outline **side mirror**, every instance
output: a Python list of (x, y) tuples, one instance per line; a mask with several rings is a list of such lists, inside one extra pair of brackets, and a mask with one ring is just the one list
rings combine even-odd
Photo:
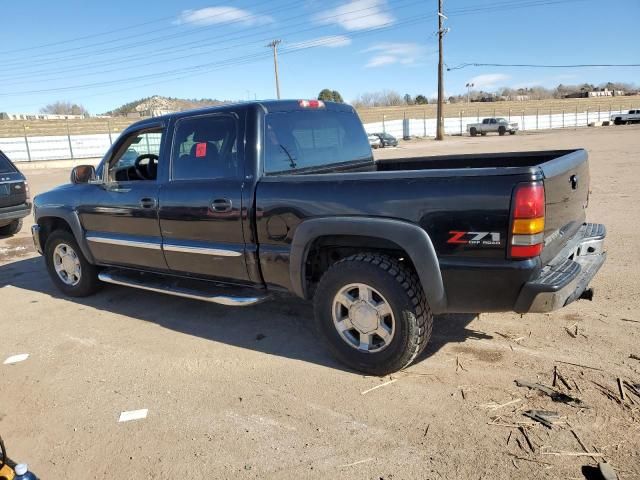
[(96, 171), (94, 166), (90, 165), (81, 165), (75, 167), (72, 169), (70, 178), (71, 182), (75, 184), (79, 184), (88, 183), (96, 178)]

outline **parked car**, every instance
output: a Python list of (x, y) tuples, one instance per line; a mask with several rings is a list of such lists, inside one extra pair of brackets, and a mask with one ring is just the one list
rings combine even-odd
[(13, 235), (20, 231), (23, 221), (22, 219), (30, 214), (31, 208), (31, 204), (29, 196), (28, 184), (25, 177), (3, 152), (0, 150), (0, 237)]
[(382, 148), (383, 147), (396, 147), (398, 146), (398, 142), (396, 138), (390, 134), (385, 132), (386, 133), (377, 133), (373, 135), (376, 135), (380, 140)]
[(616, 125), (630, 124), (633, 123), (640, 122), (640, 109), (632, 109), (625, 113), (620, 113), (611, 115), (610, 119)]
[(505, 118), (500, 117), (496, 118), (484, 118), (481, 123), (467, 124), (467, 132), (472, 136), (479, 134), (484, 136), (488, 133), (497, 133), (502, 136), (506, 134), (507, 132), (512, 135), (518, 131), (518, 123), (513, 122), (509, 123)]
[(368, 140), (371, 147), (371, 148), (376, 149), (380, 147), (382, 143), (380, 137), (376, 135), (372, 134), (371, 134), (369, 135), (368, 136)]
[[(43, 256), (52, 281), (66, 296), (89, 296), (104, 282), (235, 306), (254, 305), (275, 294), (290, 293), (313, 302), (318, 337), (346, 366), (373, 374), (386, 374), (408, 366), (424, 349), (432, 332), (433, 315), (449, 312), (549, 312), (591, 294), (588, 285), (604, 261), (605, 226), (584, 222), (589, 190), (588, 154), (583, 150), (421, 157), (374, 161), (366, 133), (354, 109), (347, 105), (312, 100), (251, 102), (225, 105), (142, 120), (125, 129), (97, 167), (81, 166), (72, 170), (72, 183), (35, 196), (33, 242)], [(159, 154), (141, 154), (131, 167), (120, 162), (129, 145), (151, 134), (161, 137)]]

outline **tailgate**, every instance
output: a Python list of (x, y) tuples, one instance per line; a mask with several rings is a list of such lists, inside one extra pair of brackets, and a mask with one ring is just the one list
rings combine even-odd
[(585, 221), (586, 217), (585, 211), (588, 203), (589, 187), (589, 178), (588, 157), (585, 150), (580, 149), (555, 158), (540, 165), (544, 175), (545, 197), (545, 245), (541, 257), (543, 264), (555, 257), (567, 242), (577, 231)]

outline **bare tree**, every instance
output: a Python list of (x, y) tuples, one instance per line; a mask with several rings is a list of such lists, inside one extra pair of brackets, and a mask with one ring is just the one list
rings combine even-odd
[(61, 115), (88, 115), (88, 112), (85, 107), (79, 104), (72, 103), (68, 101), (56, 101), (56, 102), (49, 104), (39, 110), (43, 113)]

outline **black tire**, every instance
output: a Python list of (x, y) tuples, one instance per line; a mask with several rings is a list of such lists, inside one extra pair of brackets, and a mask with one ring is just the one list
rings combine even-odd
[(502, 126), (500, 126), (498, 130), (498, 132), (500, 136), (504, 136), (506, 132), (506, 127)]
[[(73, 234), (65, 230), (56, 230), (47, 237), (44, 251), (45, 261), (49, 275), (56, 287), (64, 294), (71, 297), (83, 297), (91, 295), (97, 291), (101, 285), (98, 279), (98, 268), (91, 264), (87, 261), (77, 243)], [(64, 244), (71, 248), (77, 257), (80, 263), (80, 278), (77, 284), (73, 285), (69, 285), (62, 280), (56, 271), (53, 258), (55, 249), (59, 244)]]
[(487, 134), (487, 132), (481, 132), (481, 136), (486, 136)]
[(510, 133), (510, 135), (515, 135), (517, 131), (516, 130), (512, 130), (508, 133)]
[[(374, 375), (385, 375), (407, 367), (424, 349), (431, 335), (433, 322), (433, 317), (420, 283), (415, 273), (395, 259), (386, 255), (371, 253), (363, 253), (350, 256), (332, 265), (320, 280), (314, 296), (315, 323), (317, 335), (326, 342), (331, 353), (342, 363), (355, 370)], [(364, 352), (350, 345), (342, 338), (334, 324), (332, 309), (334, 298), (341, 289), (353, 283), (361, 283), (370, 286), (382, 295), (391, 309), (395, 322), (395, 332), (387, 346), (383, 350), (376, 352)]]
[(477, 134), (477, 129), (475, 127), (471, 127), (469, 132), (470, 134), (470, 136), (475, 137)]
[(23, 225), (23, 219), (16, 219), (7, 225), (0, 227), (0, 236), (10, 236), (14, 235), (20, 231)]
[(621, 117), (616, 117), (614, 121), (614, 124), (617, 125), (622, 125), (622, 121)]

